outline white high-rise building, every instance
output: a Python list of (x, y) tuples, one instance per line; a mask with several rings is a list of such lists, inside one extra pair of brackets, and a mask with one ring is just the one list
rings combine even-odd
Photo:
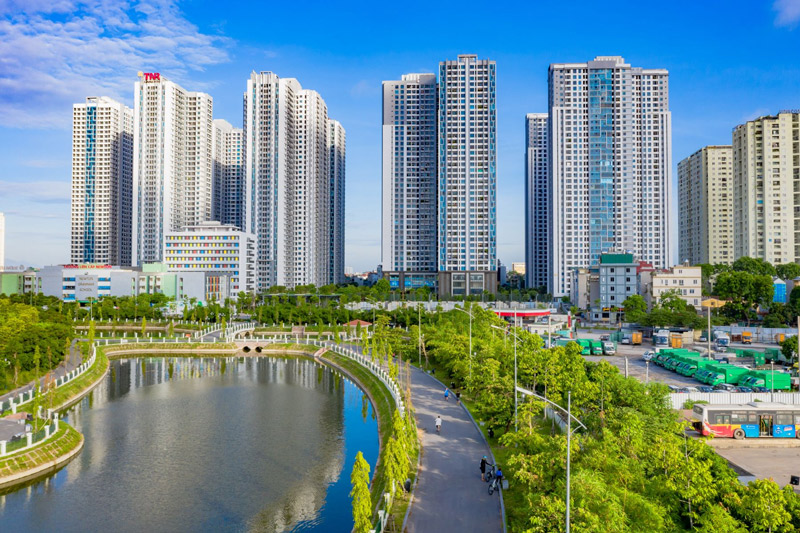
[(485, 291), (495, 294), (497, 277), (496, 236), (496, 62), (472, 55), (459, 55), (458, 59), (440, 62), (438, 94), (438, 232), (439, 293), (457, 295), (480, 294)]
[(133, 111), (123, 104), (107, 97), (88, 97), (85, 103), (73, 105), (71, 215), (71, 263), (100, 263), (118, 265), (130, 265), (132, 261), (131, 250), (133, 147)]
[(706, 146), (678, 163), (679, 219), (679, 259), (693, 265), (702, 263), (719, 264), (731, 264), (734, 260), (733, 205), (733, 156), (731, 146)]
[[(282, 79), (271, 72), (253, 73), (246, 84), (244, 126), (246, 154), (246, 231), (256, 234), (258, 252), (256, 266), (257, 290), (263, 290), (275, 285), (291, 287), (307, 284), (323, 285), (330, 282), (333, 272), (330, 227), (341, 213), (331, 213), (331, 205), (341, 205), (331, 201), (331, 166), (334, 152), (341, 158), (339, 170), (344, 172), (344, 130), (337, 130), (336, 139), (331, 133), (331, 124), (324, 101), (316, 91), (304, 90), (295, 78)], [(343, 239), (339, 239), (341, 250), (338, 255), (343, 255)], [(333, 142), (340, 150), (331, 150)]]
[(669, 110), (668, 73), (665, 69), (645, 69), (632, 67), (619, 56), (600, 56), (586, 63), (552, 64), (549, 69), (549, 123), (551, 180), (550, 185), (552, 222), (550, 258), (551, 266), (549, 292), (555, 296), (569, 295), (573, 269), (598, 264), (600, 254), (614, 250), (628, 251), (657, 268), (670, 267), (673, 262), (670, 234), (671, 140), (671, 114)]
[(382, 184), (382, 267), (384, 271), (423, 272), (435, 273), (437, 269), (437, 118), (437, 89), (436, 74), (404, 74), (400, 81), (383, 81)]
[(773, 264), (800, 262), (800, 178), (800, 111), (782, 111), (774, 116), (764, 116), (738, 126), (734, 130), (732, 136), (733, 165), (734, 259), (745, 256), (763, 259)]
[(213, 185), (214, 175), (213, 154), (214, 150), (213, 101), (209, 94), (186, 90), (156, 73), (144, 73), (135, 84), (133, 182), (133, 263), (137, 265), (162, 261), (164, 234), (211, 220), (214, 213), (214, 198)]
[(344, 262), (345, 226), (344, 215), (345, 211), (346, 143), (346, 137), (344, 128), (337, 120), (328, 119), (328, 149), (330, 153), (329, 170), (330, 194), (329, 192), (330, 202), (329, 210), (331, 218), (329, 225), (329, 260), (331, 267), (329, 274), (329, 283), (345, 283), (345, 267)]
[(528, 113), (526, 117), (525, 126), (526, 140), (525, 177), (525, 235), (526, 257), (525, 268), (526, 286), (530, 288), (547, 287), (550, 278), (549, 274), (550, 264), (549, 254), (550, 250), (550, 206), (549, 167), (547, 113)]
[(214, 129), (213, 181), (214, 207), (213, 219), (219, 221), (225, 225), (232, 225), (242, 230), (245, 226), (245, 199), (243, 130), (235, 127), (223, 119), (214, 119), (213, 123)]
[(4, 213), (0, 212), (0, 273), (5, 266), (5, 217)]

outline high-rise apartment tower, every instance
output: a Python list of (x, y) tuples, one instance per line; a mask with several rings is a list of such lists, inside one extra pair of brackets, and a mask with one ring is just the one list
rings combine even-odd
[(133, 162), (133, 111), (123, 104), (107, 97), (88, 97), (85, 103), (73, 105), (71, 212), (71, 263), (100, 263), (118, 265), (130, 265), (132, 261), (131, 251)]
[(693, 265), (704, 263), (716, 264), (720, 263), (731, 264), (734, 258), (733, 211), (733, 156), (731, 146), (706, 146), (678, 163), (679, 217), (679, 259)]
[(800, 111), (782, 111), (776, 115), (761, 117), (736, 127), (732, 135), (733, 167), (733, 195), (735, 259), (744, 256), (763, 259), (774, 264), (800, 262), (800, 168)]
[[(271, 72), (252, 72), (245, 95), (244, 133), (245, 139), (246, 231), (254, 233), (257, 241), (256, 279), (258, 291), (277, 285), (291, 287), (307, 284), (325, 285), (338, 276), (331, 258), (343, 257), (343, 238), (331, 239), (331, 227), (342, 214), (330, 210), (344, 205), (343, 201), (331, 201), (332, 174), (336, 173), (336, 189), (344, 191), (344, 130), (331, 125), (325, 102), (316, 91), (304, 90), (296, 79), (279, 77)], [(339, 157), (336, 172), (332, 169), (332, 153)], [(332, 242), (341, 249), (331, 251)]]
[(600, 56), (589, 62), (552, 64), (549, 69), (549, 121), (552, 225), (550, 257), (551, 269), (549, 290), (555, 297), (570, 294), (571, 273), (573, 269), (598, 264), (600, 254), (614, 250), (628, 251), (659, 269), (673, 264), (670, 233), (671, 139), (671, 118), (668, 95), (668, 72), (663, 69), (647, 69), (632, 67), (619, 56)]
[(142, 73), (135, 85), (134, 98), (133, 211), (133, 264), (162, 261), (164, 234), (199, 224), (212, 219), (214, 214), (214, 160), (213, 99), (206, 93), (187, 91), (157, 73)]
[(459, 55), (458, 59), (441, 62), (439, 68), (438, 107), (438, 262), (440, 293), (448, 293), (453, 295), (495, 293), (497, 263), (496, 248), (496, 62), (478, 58), (474, 55)]
[(550, 211), (551, 205), (549, 181), (549, 150), (547, 122), (547, 113), (531, 113), (526, 115), (525, 126), (526, 147), (525, 168), (525, 229), (526, 265), (525, 272), (526, 286), (530, 288), (547, 287), (549, 279), (550, 262), (549, 258), (550, 246)]

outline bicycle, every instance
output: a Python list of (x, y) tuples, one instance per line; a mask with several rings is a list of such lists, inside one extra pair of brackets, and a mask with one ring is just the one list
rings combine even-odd
[(493, 464), (487, 463), (486, 467), (490, 467), (487, 471), (485, 475), (485, 480), (486, 482), (491, 484), (492, 480), (494, 479), (496, 470), (496, 465)]
[(499, 491), (501, 487), (500, 483), (501, 479), (495, 476), (494, 475), (492, 480), (489, 484), (488, 491), (489, 495), (493, 495), (494, 491)]

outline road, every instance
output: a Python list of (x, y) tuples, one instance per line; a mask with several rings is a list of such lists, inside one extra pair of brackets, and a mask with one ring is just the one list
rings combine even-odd
[[(479, 463), (482, 456), (489, 455), (489, 449), (482, 435), (471, 420), (465, 409), (451, 396), (449, 401), (443, 400), (444, 386), (435, 379), (414, 367), (412, 371), (412, 394), (423, 451), (419, 476), (406, 528), (409, 533), (441, 531), (503, 532), (499, 495), (488, 495), (487, 485), (480, 480)], [(435, 432), (434, 421), (437, 415), (441, 415), (443, 420), (441, 435)]]
[[(61, 363), (55, 370), (53, 379), (57, 379), (65, 375), (77, 367), (82, 363), (82, 356), (80, 350), (77, 346), (77, 340), (73, 340), (70, 349), (70, 353), (69, 364)], [(1, 403), (9, 398), (14, 397), (21, 393), (29, 391), (33, 387), (34, 381), (5, 394), (0, 397), (0, 403)], [(47, 375), (40, 377), (40, 386), (44, 386), (47, 376)]]
[[(462, 531), (477, 532), (503, 532), (502, 517), (499, 494), (488, 495), (488, 486), (480, 480), (479, 462), (484, 455), (491, 457), (490, 450), (482, 434), (473, 422), (463, 405), (457, 403), (452, 394), (448, 402), (444, 400), (445, 385), (421, 370), (411, 366), (411, 392), (422, 449), (418, 478), (409, 512), (405, 530), (409, 533)], [(434, 422), (437, 415), (441, 415), (443, 422), (440, 435), (435, 432)], [(344, 344), (348, 348), (360, 352), (360, 348), (354, 344)]]

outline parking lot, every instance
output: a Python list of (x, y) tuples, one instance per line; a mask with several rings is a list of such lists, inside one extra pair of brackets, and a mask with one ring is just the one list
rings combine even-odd
[[(774, 447), (781, 444), (780, 440), (764, 439), (747, 440), (743, 442), (730, 439), (712, 439), (708, 442), (717, 452), (721, 456), (727, 460), (740, 476), (752, 476), (758, 479), (772, 478), (782, 487), (788, 485), (792, 474), (800, 477), (800, 447), (796, 446)], [(795, 486), (794, 490), (800, 493), (800, 487)]]

